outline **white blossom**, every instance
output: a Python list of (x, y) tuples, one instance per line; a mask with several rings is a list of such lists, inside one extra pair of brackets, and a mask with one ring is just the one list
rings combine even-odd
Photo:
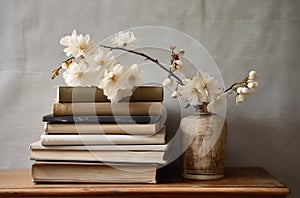
[(132, 33), (134, 32), (127, 31), (125, 32), (121, 31), (118, 33), (111, 39), (112, 43), (118, 46), (124, 47), (129, 46), (134, 46), (134, 44), (135, 44), (137, 40), (134, 34)]
[(168, 77), (169, 78), (166, 78), (163, 82), (163, 87), (172, 87), (173, 85), (173, 80), (172, 79)]
[(81, 34), (77, 35), (76, 30), (74, 30), (71, 35), (72, 36), (66, 36), (62, 38), (61, 37), (60, 44), (67, 47), (63, 50), (66, 54), (68, 56), (72, 55), (73, 57), (77, 58), (81, 56), (85, 56), (90, 53), (93, 49), (95, 45), (94, 41), (91, 39), (89, 34), (87, 34), (84, 36)]
[(178, 92), (176, 90), (172, 92), (171, 97), (173, 98), (177, 98), (178, 96)]
[(116, 62), (115, 56), (113, 55), (111, 51), (107, 52), (107, 53), (102, 50), (103, 49), (97, 48), (99, 49), (95, 51), (97, 52), (95, 53), (91, 56), (87, 57), (87, 60), (90, 64), (91, 65), (95, 67), (101, 67), (103, 69), (114, 65)]
[(184, 49), (180, 49), (178, 53), (179, 56), (183, 56), (185, 54), (185, 50)]
[(237, 89), (237, 93), (242, 94), (251, 94), (255, 93), (255, 89), (253, 89), (246, 87), (238, 87)]
[(183, 63), (180, 59), (178, 60), (173, 61), (170, 67), (172, 72), (177, 71), (182, 72), (180, 73), (184, 73), (183, 67)]
[(95, 86), (98, 80), (99, 76), (99, 70), (91, 70), (87, 67), (82, 62), (80, 63), (72, 62), (64, 72), (63, 75), (63, 77), (67, 85), (72, 86)]
[(191, 79), (184, 79), (183, 82), (185, 85), (181, 87), (179, 87), (178, 92), (182, 98), (186, 101), (191, 105), (195, 106), (202, 103), (206, 101), (206, 96), (205, 91), (203, 86), (204, 82), (203, 83), (203, 78), (199, 72)]
[(195, 77), (191, 79), (187, 79), (183, 80), (184, 86), (180, 87), (179, 86), (178, 93), (191, 105), (196, 105), (201, 104), (204, 102), (208, 103), (215, 99), (219, 94), (220, 92), (217, 81), (211, 76), (207, 73), (202, 73), (198, 72)]
[(114, 103), (118, 102), (120, 100), (125, 97), (133, 95), (132, 94), (132, 89), (136, 86), (138, 86), (142, 84), (142, 74), (137, 65), (136, 64), (132, 65), (129, 67), (125, 67), (120, 64), (116, 64), (118, 65), (113, 66), (111, 70), (107, 69), (104, 71), (103, 78), (101, 78), (98, 87), (103, 89), (104, 95)]
[(134, 64), (130, 66), (126, 71), (123, 77), (123, 78), (127, 78), (124, 81), (128, 80), (128, 89), (130, 89), (130, 91), (133, 87), (138, 86), (140, 86), (143, 82), (142, 77), (142, 73), (139, 69), (137, 64)]
[(255, 81), (248, 81), (247, 83), (247, 87), (249, 87), (251, 89), (256, 89), (258, 87), (258, 83)]
[(250, 71), (248, 75), (248, 79), (251, 80), (255, 80), (257, 76), (256, 75), (256, 71)]
[(245, 100), (245, 95), (243, 94), (238, 94), (236, 97), (236, 104), (238, 105)]
[(219, 92), (219, 95), (210, 102), (209, 102), (207, 106), (207, 110), (210, 112), (216, 112), (225, 107), (225, 105), (227, 98), (228, 95), (227, 94), (223, 92)]
[(65, 62), (63, 62), (61, 66), (63, 70), (64, 68), (65, 70), (68, 69), (68, 68), (70, 64), (69, 64)]
[(201, 86), (204, 86), (206, 95), (206, 101), (203, 102), (209, 102), (214, 99), (218, 96), (219, 96), (220, 90), (218, 86), (218, 83), (216, 79), (215, 79), (207, 73), (202, 72), (203, 81), (203, 85)]

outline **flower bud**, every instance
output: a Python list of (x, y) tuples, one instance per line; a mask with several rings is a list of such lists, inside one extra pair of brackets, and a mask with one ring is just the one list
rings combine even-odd
[(180, 55), (184, 55), (185, 51), (186, 50), (182, 49), (180, 50), (179, 50), (178, 54)]
[(183, 66), (183, 62), (180, 60), (176, 60), (174, 61), (177, 66), (178, 67), (182, 67)]
[(238, 87), (237, 89), (237, 93), (240, 94), (242, 93), (242, 87)]
[(67, 69), (68, 67), (69, 66), (65, 63), (61, 63), (63, 64), (61, 65), (62, 69)]
[(172, 98), (177, 98), (178, 94), (178, 92), (177, 91), (173, 91), (173, 93), (171, 95)]
[(250, 71), (248, 77), (248, 79), (253, 80), (255, 80), (257, 76), (256, 75), (256, 71)]
[(256, 81), (252, 81), (248, 83), (247, 82), (247, 87), (252, 88), (250, 89), (254, 89), (258, 87), (258, 83)]
[(241, 89), (241, 93), (244, 94), (250, 94), (252, 92), (251, 89), (250, 89), (247, 87), (242, 87)]
[(236, 97), (236, 104), (238, 105), (245, 100), (245, 96), (242, 94), (238, 94)]

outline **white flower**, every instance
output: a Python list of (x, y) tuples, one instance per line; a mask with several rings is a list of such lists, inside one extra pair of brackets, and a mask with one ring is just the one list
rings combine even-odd
[(139, 69), (137, 64), (135, 64), (131, 65), (127, 70), (126, 68), (126, 71), (122, 78), (126, 78), (121, 80), (127, 81), (125, 80), (127, 79), (128, 81), (128, 85), (127, 85), (128, 87), (127, 88), (131, 90), (132, 88), (136, 86), (140, 86), (143, 82), (142, 77), (142, 73)]
[(95, 86), (98, 80), (99, 76), (99, 71), (97, 70), (91, 70), (81, 63), (72, 62), (64, 72), (63, 75), (63, 77), (67, 85), (72, 86)]
[(93, 56), (87, 58), (88, 62), (93, 66), (96, 67), (106, 68), (114, 65), (116, 61), (115, 57), (114, 56), (111, 51), (110, 51), (106, 53), (101, 49), (99, 47), (95, 54), (93, 54)]
[(164, 80), (163, 83), (163, 87), (172, 87), (173, 85), (173, 80), (170, 78), (168, 78)]
[(131, 45), (131, 46), (135, 44), (137, 39), (136, 38), (133, 33), (133, 32), (128, 31), (126, 32), (121, 31), (118, 33), (111, 39), (112, 43), (118, 46), (125, 47)]
[(68, 69), (68, 68), (70, 64), (69, 64), (65, 62), (63, 62), (61, 66), (63, 70), (64, 68), (65, 70)]
[(222, 92), (220, 92), (218, 96), (215, 99), (208, 103), (207, 108), (208, 111), (211, 112), (216, 112), (220, 110), (222, 108), (224, 108), (226, 101), (228, 95), (226, 93)]
[(124, 72), (124, 66), (120, 65), (122, 64), (118, 64), (114, 66), (111, 71), (109, 70), (105, 70), (104, 72), (103, 79), (101, 79), (100, 83), (98, 86), (104, 90), (104, 94), (106, 95), (110, 95), (113, 91), (113, 89), (118, 82), (119, 78), (121, 77)]
[(245, 100), (245, 96), (242, 94), (238, 94), (236, 97), (236, 104), (238, 105)]
[(198, 72), (195, 77), (194, 77), (191, 79), (187, 79), (183, 80), (183, 82), (185, 85), (181, 87), (179, 87), (178, 92), (179, 95), (186, 101), (191, 105), (195, 106), (201, 104), (201, 103), (206, 101), (206, 96), (203, 84), (204, 84), (203, 79), (200, 73)]
[(80, 55), (85, 56), (89, 53), (91, 52), (95, 45), (94, 41), (91, 39), (89, 34), (88, 34), (84, 36), (82, 34), (78, 35), (77, 34), (75, 30), (74, 30), (71, 35), (72, 36), (66, 36), (62, 38), (61, 37), (60, 44), (62, 45), (68, 47), (63, 50), (66, 54), (68, 56), (72, 55), (73, 56), (76, 58), (82, 56)]
[(185, 50), (184, 49), (180, 49), (178, 53), (179, 56), (183, 56), (185, 54)]
[(180, 59), (178, 60), (173, 61), (173, 62), (170, 67), (172, 72), (176, 71), (180, 71), (178, 72), (184, 73), (183, 67), (183, 63)]
[(258, 87), (258, 83), (255, 81), (248, 81), (247, 83), (247, 87), (249, 87), (251, 89), (256, 89)]
[(142, 77), (141, 79), (142, 74), (139, 70), (137, 65), (135, 64), (127, 68), (120, 64), (116, 64), (118, 65), (113, 66), (111, 70), (107, 69), (104, 72), (103, 77), (98, 85), (98, 87), (103, 89), (104, 95), (114, 103), (118, 102), (120, 100), (125, 97), (130, 96), (132, 95), (132, 91), (133, 87), (138, 86), (142, 84)]
[(251, 80), (255, 80), (257, 76), (256, 75), (256, 71), (250, 71), (248, 75), (248, 79)]
[(202, 73), (203, 81), (203, 85), (202, 85), (205, 89), (206, 96), (206, 101), (203, 102), (209, 102), (214, 99), (218, 96), (219, 96), (220, 90), (218, 86), (218, 83), (216, 79), (215, 79), (207, 73)]
[(246, 87), (238, 87), (237, 89), (237, 93), (240, 94), (251, 94), (255, 93), (255, 89), (253, 89)]
[(173, 98), (177, 98), (178, 96), (178, 92), (176, 90), (172, 92), (171, 97)]

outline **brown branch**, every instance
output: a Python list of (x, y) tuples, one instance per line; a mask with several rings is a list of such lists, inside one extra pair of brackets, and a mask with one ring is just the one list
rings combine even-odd
[(225, 93), (230, 90), (234, 88), (234, 86), (241, 84), (243, 84), (247, 82), (248, 78), (247, 76), (243, 81), (239, 82), (237, 82), (233, 83), (230, 87), (225, 90), (224, 93)]
[(51, 79), (53, 80), (59, 75), (59, 71), (62, 69), (61, 65), (60, 67), (53, 69), (52, 70), (52, 74)]
[(158, 59), (153, 58), (144, 53), (132, 50), (120, 47), (115, 47), (104, 45), (100, 45), (102, 44), (98, 45), (104, 48), (107, 48), (111, 50), (120, 50), (124, 51), (141, 56), (145, 58), (147, 59), (145, 60), (149, 60), (153, 62), (159, 66), (160, 68), (169, 73), (169, 75), (175, 78), (180, 85), (184, 85), (184, 84), (180, 78), (175, 74), (171, 71), (166, 68), (160, 63)]

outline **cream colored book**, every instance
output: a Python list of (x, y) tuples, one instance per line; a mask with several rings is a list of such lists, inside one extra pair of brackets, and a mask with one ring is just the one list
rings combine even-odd
[(45, 134), (121, 134), (144, 135), (152, 135), (156, 133), (161, 129), (162, 125), (161, 123), (157, 122), (158, 123), (140, 124), (99, 124), (95, 123), (95, 124), (86, 123), (82, 124), (62, 123), (45, 123)]
[(63, 150), (67, 151), (72, 150), (76, 151), (76, 150), (80, 151), (84, 150), (101, 151), (150, 151), (163, 152), (167, 151), (170, 145), (168, 144), (143, 145), (144, 144), (138, 145), (108, 145), (84, 145), (80, 146), (76, 145), (67, 145), (69, 146), (61, 145), (52, 145), (46, 146), (41, 144), (41, 141), (37, 141), (31, 144), (30, 145), (30, 149), (33, 150)]
[(41, 144), (44, 145), (96, 145), (119, 144), (126, 144), (130, 145), (137, 144), (165, 144), (166, 132), (166, 130), (164, 126), (159, 132), (153, 135), (119, 135), (111, 134), (107, 135), (103, 134), (87, 134), (79, 135), (68, 134), (64, 135), (44, 134), (41, 135)]
[(37, 161), (33, 163), (31, 172), (32, 176), (33, 182), (48, 182), (63, 183), (156, 183), (156, 174), (157, 164), (115, 164), (93, 163), (71, 162), (51, 162)]
[(122, 102), (118, 103), (102, 102), (96, 103), (53, 103), (53, 116), (72, 115), (161, 115), (162, 113), (163, 106), (161, 102)]
[(40, 141), (34, 143), (30, 145), (30, 159), (40, 161), (70, 161), (103, 162), (128, 163), (148, 163), (165, 164), (167, 156), (166, 156), (168, 145), (113, 145), (91, 146), (42, 146)]

